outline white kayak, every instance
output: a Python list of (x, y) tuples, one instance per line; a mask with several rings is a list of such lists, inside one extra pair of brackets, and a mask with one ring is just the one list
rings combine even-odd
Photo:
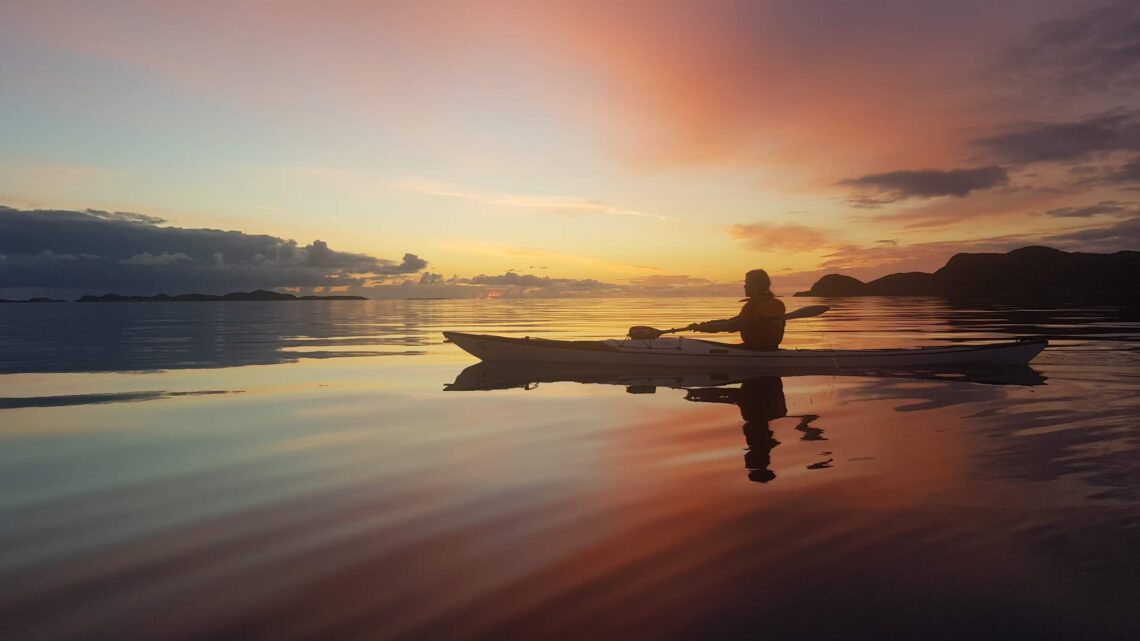
[(446, 338), (464, 350), (484, 361), (497, 361), (710, 368), (761, 369), (773, 371), (818, 370), (856, 370), (870, 368), (897, 368), (995, 364), (1000, 365), (1027, 364), (1047, 346), (1047, 340), (1035, 338), (988, 344), (964, 344), (906, 349), (873, 349), (851, 350), (819, 349), (782, 349), (771, 351), (748, 350), (740, 346), (689, 338), (661, 338), (650, 340), (620, 339), (596, 341), (566, 341), (527, 337), (519, 338), (456, 332), (443, 332)]

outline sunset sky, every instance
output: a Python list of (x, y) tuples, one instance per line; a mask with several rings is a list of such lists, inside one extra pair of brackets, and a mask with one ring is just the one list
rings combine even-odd
[(630, 2), (408, 2), (240, 0), (186, 2), (17, 0), (0, 4), (0, 206), (0, 295), (60, 291), (70, 294), (157, 289), (330, 286), (380, 297), (407, 280), (442, 295), (502, 286), (532, 293), (736, 293), (743, 271), (764, 266), (774, 275), (776, 293), (791, 293), (836, 270), (866, 279), (894, 271), (933, 270), (958, 251), (1002, 251), (1032, 243), (1097, 253), (1140, 248), (1140, 7), (1134, 0), (1099, 4), (1069, 0)]

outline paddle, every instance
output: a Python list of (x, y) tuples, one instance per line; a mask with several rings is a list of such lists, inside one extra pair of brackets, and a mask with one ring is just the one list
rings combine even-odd
[[(644, 326), (636, 326), (630, 328), (628, 334), (630, 338), (637, 340), (650, 340), (655, 339), (664, 334), (672, 333), (680, 331), (686, 331), (687, 327), (674, 328), (665, 330), (660, 330), (652, 327)], [(812, 317), (820, 315), (828, 311), (830, 306), (822, 305), (814, 305), (805, 307), (783, 315), (783, 320), (791, 320)]]

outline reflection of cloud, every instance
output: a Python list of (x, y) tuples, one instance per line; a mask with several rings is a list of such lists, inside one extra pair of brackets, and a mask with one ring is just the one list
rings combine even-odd
[(445, 183), (414, 177), (389, 181), (389, 185), (399, 189), (427, 195), (457, 198), (492, 205), (565, 214), (589, 214), (653, 218), (666, 221), (666, 217), (650, 214), (632, 209), (620, 207), (601, 201), (571, 196), (547, 195), (526, 195), (501, 192), (489, 192), (469, 190)]
[(857, 195), (850, 200), (856, 204), (866, 206), (875, 206), (909, 198), (925, 199), (945, 196), (964, 197), (973, 191), (987, 189), (1008, 184), (1008, 175), (1005, 169), (997, 166), (987, 166), (978, 168), (942, 170), (933, 169), (913, 170), (901, 170), (867, 175), (857, 178), (843, 180), (839, 184), (857, 189)]
[(828, 239), (822, 232), (814, 228), (796, 224), (759, 223), (731, 225), (730, 234), (734, 239), (744, 241), (750, 248), (762, 251), (775, 251), (780, 250), (801, 251), (817, 249), (829, 245)]
[(75, 293), (112, 290), (126, 294), (216, 292), (262, 288), (351, 285), (362, 283), (364, 276), (414, 273), (428, 264), (414, 254), (406, 254), (399, 262), (366, 255), (336, 251), (320, 240), (306, 246), (276, 237), (228, 231), (161, 226), (161, 219), (140, 214), (93, 211), (25, 211), (0, 206), (0, 283), (7, 288), (62, 290)]
[[(26, 397), (0, 397), (0, 410), (28, 408), (65, 407), (84, 405), (147, 401), (192, 396), (212, 396), (243, 392), (243, 390), (203, 390), (199, 391), (149, 391), (46, 396)], [(7, 370), (11, 366), (11, 371), (20, 372), (19, 365), (9, 366), (0, 371)]]
[[(325, 312), (299, 302), (281, 304), (269, 313), (258, 312), (255, 305), (238, 304), (222, 314), (221, 303), (133, 304), (128, 313), (106, 313), (95, 304), (30, 305), (21, 313), (5, 315), (6, 329), (23, 340), (19, 349), (5, 349), (0, 362), (0, 374), (18, 373), (147, 371), (234, 367), (298, 362), (304, 360), (424, 354), (421, 347), (438, 341), (416, 323), (377, 326), (377, 314), (393, 313), (389, 310), (379, 311), (367, 302), (349, 302), (337, 305), (335, 314), (324, 303), (316, 305)], [(227, 393), (218, 391), (178, 390), (13, 398), (13, 388), (0, 386), (0, 404), (0, 416), (5, 407), (49, 407)], [(156, 330), (164, 339), (161, 346), (139, 337), (155, 335)], [(64, 315), (77, 315), (70, 323), (61, 325), (60, 306)], [(316, 313), (290, 313), (284, 306), (296, 312), (305, 306)], [(6, 430), (12, 423), (29, 422), (0, 420)], [(401, 318), (399, 311), (389, 318)]]

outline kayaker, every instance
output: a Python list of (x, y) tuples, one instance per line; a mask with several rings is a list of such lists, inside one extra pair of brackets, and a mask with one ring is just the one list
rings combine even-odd
[(744, 286), (746, 297), (740, 313), (732, 318), (691, 324), (686, 329), (692, 331), (712, 333), (725, 332), (740, 332), (745, 348), (757, 350), (777, 350), (783, 337), (786, 322), (782, 317), (785, 313), (785, 305), (771, 293), (769, 276), (763, 269), (756, 269), (746, 273)]

